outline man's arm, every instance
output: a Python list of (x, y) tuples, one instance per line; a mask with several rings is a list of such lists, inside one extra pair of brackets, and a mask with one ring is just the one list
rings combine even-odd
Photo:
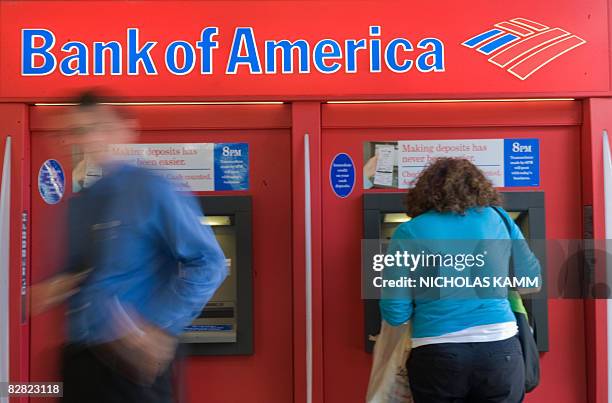
[(113, 330), (118, 337), (108, 345), (110, 353), (118, 358), (124, 366), (126, 375), (138, 383), (151, 384), (157, 375), (163, 371), (172, 359), (176, 343), (176, 337), (198, 314), (227, 276), (224, 256), (210, 227), (200, 225), (201, 212), (192, 196), (178, 194), (169, 183), (158, 178), (144, 178), (136, 190), (140, 206), (135, 214), (139, 214), (138, 221), (143, 223), (142, 234), (151, 240), (151, 247), (160, 249), (161, 253), (170, 253), (175, 263), (161, 269), (168, 271), (166, 281), (154, 291), (144, 306), (126, 304), (115, 296), (108, 301)]
[(192, 195), (180, 195), (168, 186), (165, 192), (160, 192), (158, 208), (153, 221), (153, 231), (161, 238), (181, 269), (167, 268), (175, 273), (170, 280), (154, 297), (143, 314), (148, 321), (172, 334), (177, 334), (197, 316), (227, 276), (227, 272), (224, 255), (210, 227), (200, 224), (202, 214)]
[(88, 217), (85, 210), (88, 200), (82, 197), (74, 197), (69, 200), (68, 214), (69, 240), (68, 256), (65, 267), (60, 272), (45, 280), (32, 285), (30, 289), (30, 313), (35, 316), (64, 302), (79, 291), (78, 287), (87, 277), (91, 271), (91, 263), (88, 254), (89, 250), (88, 246), (87, 221)]

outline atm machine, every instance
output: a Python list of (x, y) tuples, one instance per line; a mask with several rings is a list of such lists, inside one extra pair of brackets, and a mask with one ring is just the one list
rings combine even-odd
[[(251, 196), (197, 196), (202, 210), (205, 214), (196, 225), (210, 225), (224, 253), (229, 274), (199, 315), (185, 330), (180, 337), (181, 353), (185, 355), (253, 355), (253, 290), (252, 267), (252, 217)], [(76, 197), (70, 200), (70, 206), (68, 210), (70, 226), (74, 228), (81, 219), (78, 215), (80, 198)], [(69, 230), (70, 244), (78, 241), (72, 237), (78, 236), (77, 230)]]
[(226, 257), (226, 264), (229, 272), (228, 276), (199, 315), (185, 330), (180, 338), (183, 353), (189, 355), (253, 355), (253, 297), (251, 225), (252, 221), (251, 196), (201, 196), (197, 198), (206, 216), (201, 217), (199, 225), (210, 225)]
[[(363, 207), (364, 239), (376, 239), (382, 241), (390, 239), (398, 225), (410, 219), (405, 212), (405, 193), (368, 193), (363, 195)], [(502, 192), (503, 206), (519, 227), (527, 240), (545, 240), (545, 219), (544, 192)], [(548, 315), (546, 281), (546, 255), (544, 247), (531, 248), (539, 260), (542, 268), (542, 280), (543, 286), (540, 292), (523, 299), (530, 318), (530, 324), (533, 329), (539, 352), (549, 351), (548, 328)], [(364, 303), (365, 315), (365, 348), (367, 352), (372, 352), (376, 335), (380, 332), (381, 319), (378, 300), (372, 299), (366, 299)], [(364, 256), (365, 261), (371, 261), (371, 256)], [(365, 254), (372, 253), (366, 247)]]

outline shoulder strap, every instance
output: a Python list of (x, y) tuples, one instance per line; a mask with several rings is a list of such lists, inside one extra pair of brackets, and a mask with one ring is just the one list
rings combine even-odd
[(512, 256), (512, 234), (510, 224), (507, 219), (505, 215), (502, 212), (500, 207), (496, 206), (491, 206), (500, 217), (506, 228), (511, 244), (510, 250), (509, 269), (510, 273), (513, 273), (514, 269), (514, 264)]
[(507, 220), (506, 216), (502, 213), (501, 208), (497, 206), (491, 206), (500, 217), (505, 226), (508, 233), (509, 238), (512, 239), (512, 234), (510, 224)]

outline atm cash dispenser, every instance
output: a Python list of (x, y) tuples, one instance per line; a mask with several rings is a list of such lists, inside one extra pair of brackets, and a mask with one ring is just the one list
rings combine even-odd
[[(204, 308), (198, 317), (186, 328), (180, 338), (182, 345), (181, 351), (185, 354), (198, 355), (247, 355), (253, 353), (253, 312), (252, 308), (253, 294), (252, 279), (251, 196), (199, 196), (198, 200), (205, 216), (200, 218), (200, 222), (193, 225), (210, 225), (225, 255), (229, 275)], [(74, 230), (82, 219), (79, 215), (81, 198), (76, 197), (71, 199), (68, 211), (70, 225), (72, 229), (68, 232), (70, 245), (78, 243), (78, 231)], [(79, 266), (73, 270), (81, 270)]]
[[(405, 212), (405, 193), (370, 193), (363, 196), (364, 225), (364, 239), (370, 239), (389, 240), (398, 225), (410, 219)], [(544, 192), (502, 192), (503, 206), (519, 227), (527, 240), (532, 239), (545, 240), (545, 225)], [(539, 351), (548, 351), (548, 315), (546, 283), (546, 258), (544, 248), (534, 248), (533, 252), (541, 262), (543, 289), (531, 298), (524, 298), (524, 303), (529, 315), (530, 321)], [(375, 336), (379, 333), (381, 320), (378, 300), (366, 299), (364, 303), (365, 313), (365, 348), (367, 352), (372, 352)], [(371, 261), (371, 256), (364, 256), (367, 261)], [(365, 251), (366, 255), (372, 251)]]
[(253, 353), (253, 314), (252, 303), (253, 299), (251, 251), (252, 247), (251, 236), (251, 196), (202, 196), (198, 199), (205, 215), (197, 225), (210, 225), (225, 255), (229, 275), (204, 308), (198, 317), (186, 328), (180, 339), (185, 354), (200, 355), (247, 355)]

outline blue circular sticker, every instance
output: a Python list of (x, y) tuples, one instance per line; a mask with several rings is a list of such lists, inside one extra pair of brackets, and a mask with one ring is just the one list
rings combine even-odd
[(355, 183), (355, 167), (353, 161), (349, 155), (345, 153), (338, 153), (331, 162), (330, 171), (330, 184), (335, 194), (339, 197), (344, 198), (348, 196), (352, 193)]
[(57, 204), (63, 197), (65, 189), (65, 177), (64, 172), (59, 162), (53, 159), (49, 159), (42, 164), (38, 176), (38, 187), (40, 195), (47, 204)]

